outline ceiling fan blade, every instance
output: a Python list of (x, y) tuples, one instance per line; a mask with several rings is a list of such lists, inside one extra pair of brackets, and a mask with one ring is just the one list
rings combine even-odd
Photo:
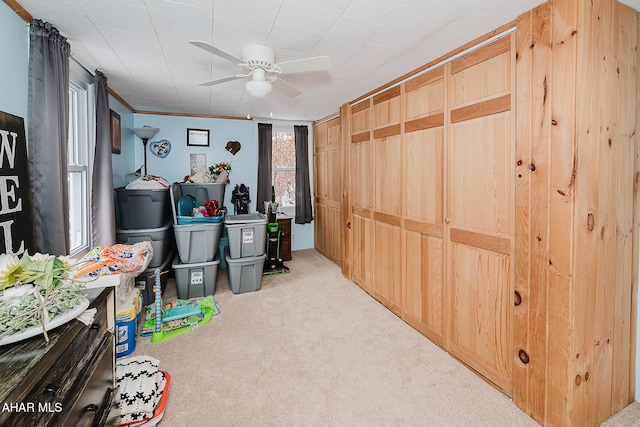
[(238, 79), (247, 77), (251, 75), (250, 72), (249, 74), (245, 74), (229, 76), (213, 80), (208, 82), (200, 83), (199, 86), (211, 86), (219, 84)]
[(284, 80), (280, 79), (281, 78), (277, 78), (271, 82), (274, 87), (282, 92), (286, 95), (290, 97), (294, 97), (300, 95), (302, 92)]
[(312, 57), (289, 61), (287, 61), (275, 64), (281, 71), (284, 74), (303, 72), (317, 71), (330, 69), (332, 67), (332, 63), (329, 57), (324, 55), (322, 56)]
[(239, 58), (235, 57), (235, 56), (224, 51), (208, 43), (203, 41), (189, 41), (189, 43), (195, 46), (205, 50), (227, 60), (237, 65), (241, 65), (245, 63)]

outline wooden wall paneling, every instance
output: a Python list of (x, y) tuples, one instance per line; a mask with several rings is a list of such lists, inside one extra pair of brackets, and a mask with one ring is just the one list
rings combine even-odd
[[(529, 333), (530, 309), (530, 267), (529, 262), (531, 247), (530, 187), (531, 183), (528, 166), (530, 162), (532, 125), (531, 121), (532, 73), (532, 12), (527, 12), (518, 17), (516, 23), (516, 74), (517, 78), (516, 97), (516, 188), (515, 198), (516, 208), (516, 227), (514, 237), (515, 242), (514, 277), (514, 355), (522, 352), (526, 354), (530, 346)], [(534, 412), (532, 408), (534, 400), (530, 391), (534, 386), (530, 380), (531, 374), (528, 363), (524, 363), (514, 356), (513, 385), (513, 399), (515, 404), (526, 413), (530, 415)]]
[[(575, 260), (576, 264), (574, 288), (573, 351), (579, 356), (573, 365), (571, 373), (576, 377), (570, 404), (572, 412), (581, 411), (571, 417), (571, 421), (586, 424), (602, 410), (602, 402), (594, 401), (600, 382), (605, 381), (602, 374), (605, 364), (600, 365), (600, 360), (611, 347), (610, 342), (602, 333), (600, 326), (593, 323), (592, 319), (603, 321), (601, 307), (608, 302), (598, 300), (599, 274), (601, 268), (609, 269), (597, 261), (604, 254), (604, 245), (600, 245), (601, 231), (608, 221), (604, 212), (606, 200), (600, 200), (599, 186), (608, 191), (610, 186), (600, 174), (606, 172), (606, 153), (602, 152), (608, 131), (602, 128), (607, 120), (601, 113), (608, 114), (601, 99), (606, 69), (603, 49), (608, 43), (608, 36), (602, 33), (604, 22), (611, 15), (604, 9), (606, 1), (596, 0), (592, 4), (579, 8), (578, 28), (578, 57), (582, 61), (577, 68), (578, 103), (576, 119), (577, 137), (577, 154), (575, 198), (575, 241), (580, 242), (575, 248)], [(610, 297), (615, 294), (615, 282), (613, 282)], [(590, 381), (582, 381), (588, 371)], [(582, 86), (588, 82), (589, 87)]]
[(599, 0), (590, 3), (559, 1), (542, 5), (518, 19), (518, 162), (517, 173), (516, 290), (521, 291), (523, 310), (516, 308), (516, 351), (527, 350), (528, 365), (516, 360), (514, 399), (516, 404), (544, 425), (598, 425), (632, 400), (633, 342), (635, 311), (633, 304), (637, 271), (633, 261), (635, 235), (632, 201), (635, 156), (637, 140), (622, 128), (635, 128), (637, 101), (637, 13), (613, 1)]
[(637, 13), (631, 12), (616, 2), (611, 28), (616, 48), (612, 60), (616, 74), (619, 72), (620, 79), (612, 79), (612, 92), (621, 97), (608, 97), (610, 108), (620, 108), (617, 112), (618, 121), (613, 124), (613, 140), (618, 140), (616, 156), (625, 169), (620, 176), (627, 178), (621, 180), (615, 187), (618, 193), (614, 198), (611, 208), (622, 217), (617, 218), (621, 225), (616, 240), (618, 245), (616, 249), (617, 257), (616, 272), (623, 271), (622, 275), (615, 278), (621, 283), (621, 291), (616, 295), (613, 322), (614, 360), (612, 368), (612, 393), (610, 414), (616, 413), (625, 407), (636, 396), (629, 393), (628, 383), (632, 382), (635, 361), (628, 349), (637, 345), (632, 338), (634, 330), (632, 321), (634, 306), (629, 304), (632, 299), (633, 272), (635, 268), (633, 242), (634, 229), (633, 206), (633, 198), (628, 196), (634, 192), (633, 184), (634, 178), (634, 159), (637, 148), (631, 130), (637, 127), (636, 115), (638, 62), (638, 42)]
[[(547, 3), (519, 17), (517, 23), (517, 77), (516, 200), (516, 218), (515, 241), (516, 245), (515, 270), (515, 303), (519, 302), (514, 311), (514, 403), (539, 421), (546, 417), (547, 369), (547, 285), (549, 230), (548, 176), (550, 167), (548, 154), (551, 123), (551, 107), (546, 100), (551, 71), (550, 60), (551, 51), (550, 46), (552, 15), (551, 3)], [(566, 380), (568, 373), (559, 375)]]
[[(628, 396), (635, 396), (637, 387), (635, 380), (637, 374), (636, 369), (636, 359), (638, 355), (636, 351), (637, 343), (637, 325), (638, 289), (635, 284), (639, 283), (640, 271), (640, 265), (634, 262), (632, 270), (632, 283), (634, 284), (631, 288), (630, 299), (631, 310), (630, 321), (630, 334), (631, 338), (630, 347), (630, 362), (628, 392)], [(633, 200), (634, 205), (633, 212), (633, 254), (632, 259), (639, 259), (640, 237), (640, 196), (639, 192), (640, 176), (640, 138), (640, 132), (636, 131), (632, 138), (634, 145), (634, 177)], [(640, 52), (637, 51), (640, 44), (640, 13), (637, 12), (635, 30), (637, 35), (636, 39), (636, 53), (635, 57), (636, 65), (636, 95), (635, 104), (636, 112), (635, 119), (636, 129), (640, 122), (640, 72), (637, 71), (640, 66)]]
[[(623, 316), (622, 321), (630, 319), (628, 280), (631, 276), (631, 211), (629, 183), (634, 173), (630, 161), (634, 147), (619, 128), (621, 117), (633, 117), (633, 101), (627, 89), (620, 93), (620, 85), (629, 88), (632, 78), (621, 74), (619, 54), (628, 59), (633, 53), (619, 51), (622, 39), (630, 38), (624, 27), (620, 27), (622, 16), (636, 13), (609, 0), (600, 0), (584, 5), (579, 24), (578, 58), (585, 62), (579, 64), (577, 82), (580, 95), (577, 118), (578, 153), (575, 212), (576, 234), (575, 352), (581, 352), (581, 358), (576, 361), (575, 371), (576, 379), (589, 377), (589, 381), (576, 381), (572, 412), (574, 423), (602, 422), (634, 398), (620, 392), (620, 385), (613, 383), (614, 377), (623, 381), (629, 374), (613, 367), (628, 366), (628, 340), (622, 336), (628, 334), (629, 328), (615, 322), (617, 309)], [(616, 336), (615, 332), (617, 328), (627, 329)]]

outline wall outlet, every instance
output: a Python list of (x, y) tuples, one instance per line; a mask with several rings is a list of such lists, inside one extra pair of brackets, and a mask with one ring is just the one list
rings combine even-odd
[(295, 234), (292, 234), (291, 238), (293, 239), (291, 240), (295, 240), (296, 238)]

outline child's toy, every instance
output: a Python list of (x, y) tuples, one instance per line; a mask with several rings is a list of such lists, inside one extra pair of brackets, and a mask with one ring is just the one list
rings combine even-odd
[[(149, 321), (156, 325), (151, 335), (151, 342), (156, 343), (161, 342), (191, 330), (194, 330), (210, 321), (213, 315), (218, 313), (213, 297), (209, 297), (213, 303), (215, 310), (202, 310), (201, 306), (197, 304), (178, 305), (163, 311), (161, 295), (160, 270), (156, 268), (155, 287), (155, 293), (154, 312), (145, 323), (146, 327)], [(165, 314), (169, 317), (166, 322), (163, 318)], [(143, 330), (143, 336), (145, 335)]]
[(174, 320), (192, 316), (199, 315), (202, 311), (200, 306), (196, 304), (190, 304), (164, 310), (162, 314), (162, 322), (165, 323)]

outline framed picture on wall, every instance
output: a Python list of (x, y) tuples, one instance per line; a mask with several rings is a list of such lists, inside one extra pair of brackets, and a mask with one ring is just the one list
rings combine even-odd
[(121, 126), (120, 115), (114, 111), (110, 110), (111, 135), (112, 151), (113, 154), (121, 154)]
[(187, 128), (187, 146), (209, 147), (210, 141), (209, 130), (205, 129), (197, 129)]

